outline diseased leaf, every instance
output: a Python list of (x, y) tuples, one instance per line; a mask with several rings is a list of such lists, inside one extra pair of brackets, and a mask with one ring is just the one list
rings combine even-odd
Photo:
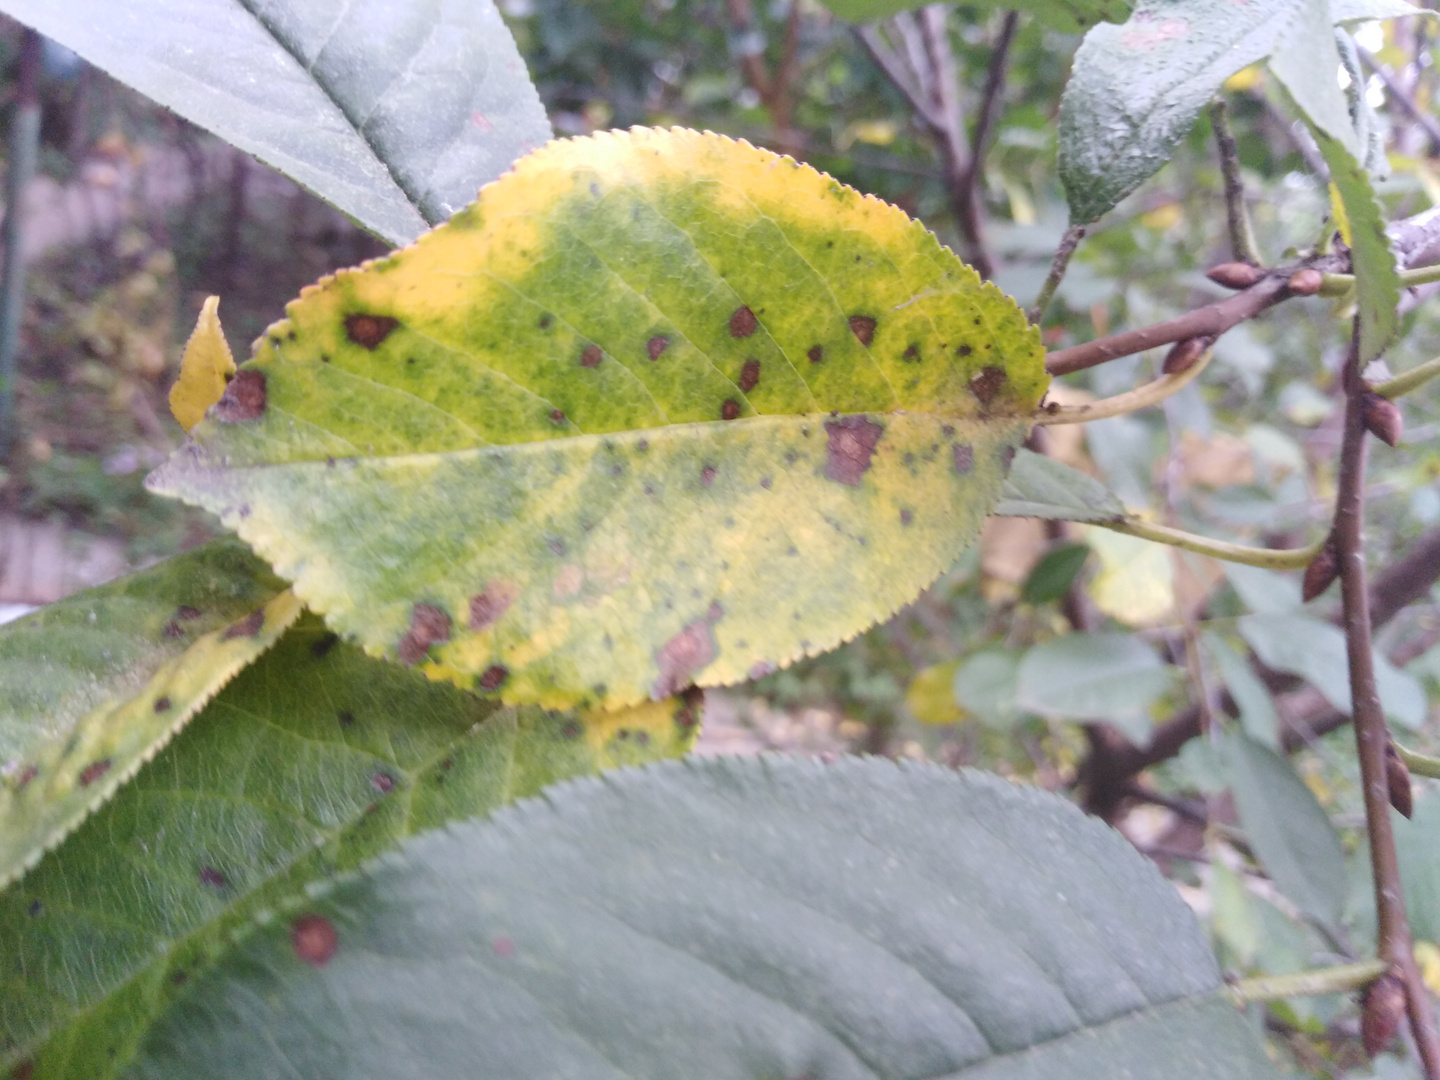
[(976, 534), (1047, 382), (1038, 334), (1017, 307), (900, 211), (794, 162), (715, 135), (639, 129), (550, 144), (412, 248), (321, 282), (292, 303), (185, 448), (149, 479), (152, 488), (214, 510), (277, 568), (332, 627), (379, 653), (512, 701), (619, 706), (689, 685), (729, 685), (833, 646), (898, 609), (954, 561)]
[(391, 243), (406, 243), (469, 202), (482, 184), (501, 174), (516, 158), (550, 138), (550, 127), (515, 45), (492, 0), (410, 0), (185, 0), (127, 0), (122, 5), (105, 0), (0, 0), (0, 9), (73, 50), (122, 81), (295, 179)]
[(221, 686), (268, 648), (298, 615), (302, 605), (241, 543), (216, 541), (143, 572), (70, 597), (0, 629), (0, 886), (16, 878), (106, 799), (160, 749)]
[(1245, 837), (1274, 883), (1303, 910), (1332, 926), (1337, 926), (1344, 906), (1346, 887), (1345, 862), (1340, 840), (1326, 813), (1286, 758), (1239, 732), (1227, 733), (1221, 743), (1222, 755)]
[(1331, 172), (1331, 179), (1344, 204), (1352, 238), (1351, 253), (1360, 321), (1360, 351), (1362, 365), (1378, 357), (1394, 337), (1398, 324), (1397, 306), (1399, 301), (1400, 285), (1395, 256), (1385, 229), (1385, 214), (1374, 193), (1368, 174), (1341, 142), (1316, 129), (1313, 133)]
[(853, 758), (832, 764), (777, 758), (675, 763), (560, 787), (496, 817), (420, 837), (261, 927), (171, 1011), (142, 1047), (136, 1077), (576, 1076), (641, 1080), (906, 1077), (1190, 1080), (1199, 1075), (1249, 1080), (1279, 1076), (1246, 1019), (1228, 1001), (1206, 939), (1171, 885), (1118, 835), (1058, 797), (982, 774)]
[(302, 895), (308, 882), (347, 871), (416, 831), (486, 812), (562, 778), (684, 753), (698, 729), (695, 709), (675, 699), (597, 716), (501, 707), (386, 662), (371, 660), (308, 616), (274, 648), (231, 683), (162, 754), (19, 883), (0, 895), (0, 1076), (20, 1061), (29, 1061), (32, 1080), (63, 1077), (108, 1078), (121, 1072), (146, 1029), (228, 945), (231, 934), (267, 908)]
[[(1129, 16), (1130, 8), (1129, 0), (983, 0), (970, 6), (983, 12), (988, 9), (1006, 9), (1019, 11), (1032, 16), (1045, 25), (1063, 33), (1079, 33), (1103, 20), (1117, 22)], [(900, 12), (923, 6), (926, 0), (822, 0), (829, 9), (841, 18), (854, 22), (865, 22), (887, 18)]]
[(1017, 451), (1010, 471), (1004, 482), (1001, 499), (992, 512), (998, 515), (1094, 523), (1116, 521), (1125, 518), (1126, 512), (1119, 499), (1102, 484), (1077, 470), (1022, 447)]
[(202, 419), (206, 411), (222, 397), (229, 377), (236, 371), (233, 356), (223, 333), (218, 316), (219, 296), (210, 296), (205, 300), (195, 328), (187, 342), (182, 358), (180, 375), (168, 395), (173, 416), (187, 433)]
[(1151, 723), (1146, 711), (1174, 682), (1174, 669), (1164, 663), (1143, 641), (1133, 635), (1118, 633), (1070, 634), (1032, 647), (1025, 654), (1018, 671), (1018, 699), (1021, 707), (1043, 715), (1078, 720), (1103, 720), (1115, 724), (1141, 744), (1148, 740)]

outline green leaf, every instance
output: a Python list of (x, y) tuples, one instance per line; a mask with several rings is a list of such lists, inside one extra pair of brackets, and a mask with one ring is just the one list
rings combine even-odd
[(1024, 651), (1016, 649), (989, 649), (971, 654), (963, 660), (955, 672), (953, 683), (953, 696), (956, 704), (988, 726), (1003, 730), (1012, 727), (1021, 714), (1017, 701), (1019, 668)]
[(1202, 634), (1202, 642), (1219, 669), (1220, 675), (1240, 711), (1241, 723), (1246, 734), (1255, 741), (1273, 750), (1279, 750), (1279, 719), (1268, 689), (1241, 655), (1216, 633), (1206, 632)]
[(551, 138), (549, 124), (513, 40), (491, 0), (442, 3), (432, 0), (193, 0), (177, 6), (170, 0), (66, 0), (0, 0), (0, 10), (75, 51), (110, 74), (284, 173), (392, 243), (406, 243), (469, 202), (481, 185), (504, 172), (517, 157)]
[(211, 509), (257, 549), (334, 628), (368, 648), (514, 701), (619, 706), (689, 685), (728, 685), (835, 646), (909, 602), (973, 541), (1048, 381), (1038, 334), (1017, 307), (900, 211), (787, 159), (707, 133), (640, 130), (553, 143), (484, 191), (479, 202), (411, 248), (323, 281), (292, 303), (185, 448), (149, 479), (152, 488)]
[(229, 685), (169, 748), (25, 878), (0, 895), (0, 1069), (30, 1060), (33, 1077), (110, 1077), (122, 1068), (147, 1028), (257, 913), (302, 893), (308, 881), (349, 870), (413, 832), (488, 811), (561, 778), (684, 752), (697, 729), (692, 709), (675, 700), (593, 717), (501, 707), (340, 644), (314, 616), (308, 616), (274, 648)]
[(1416, 6), (1406, 0), (1330, 0), (1332, 18), (1338, 24), (1347, 24), (1379, 19), (1387, 19), (1412, 15), (1425, 15), (1437, 18), (1437, 13)]
[(1407, 912), (1414, 937), (1419, 940), (1440, 943), (1440, 799), (1433, 790), (1422, 790), (1414, 803), (1413, 816), (1408, 822), (1397, 814), (1392, 816), (1397, 854), (1400, 863)]
[(1027, 449), (1017, 450), (1010, 472), (1003, 485), (1001, 499), (992, 512), (998, 515), (1094, 523), (1122, 520), (1127, 514), (1119, 499), (1102, 484), (1077, 470)]
[(1339, 140), (1329, 137), (1323, 130), (1313, 129), (1316, 141), (1330, 169), (1332, 183), (1339, 192), (1350, 224), (1352, 260), (1361, 331), (1360, 352), (1362, 365), (1378, 357), (1393, 339), (1398, 325), (1397, 307), (1400, 293), (1400, 285), (1395, 256), (1385, 229), (1385, 214), (1376, 197), (1368, 174)]
[[(1293, 674), (1308, 681), (1339, 711), (1349, 715), (1351, 703), (1346, 646), (1343, 632), (1332, 624), (1300, 614), (1284, 614), (1278, 612), (1241, 617), (1236, 628), (1263, 663), (1275, 669)], [(1376, 652), (1374, 658), (1379, 693), (1386, 716), (1394, 722), (1413, 730), (1423, 726), (1427, 713), (1424, 691), (1417, 681)]]
[(1341, 144), (1352, 158), (1363, 158), (1364, 154), (1345, 96), (1336, 76), (1341, 66), (1341, 58), (1336, 44), (1328, 0), (1299, 5), (1269, 60), (1268, 65), (1311, 126)]
[(302, 610), (293, 595), (240, 543), (222, 539), (143, 572), (70, 597), (0, 629), (0, 885), (15, 879), (136, 772), (233, 676), (274, 642)]
[(143, 1047), (137, 1077), (564, 1076), (743, 1080), (776, 1077), (1144, 1078), (1278, 1077), (1246, 1020), (1225, 1000), (1214, 959), (1191, 913), (1165, 880), (1118, 835), (1055, 796), (981, 774), (854, 759), (832, 764), (777, 758), (677, 763), (561, 787), (484, 823), (431, 833), (264, 925), (167, 1016)]
[(1148, 741), (1151, 723), (1146, 711), (1174, 682), (1174, 669), (1163, 663), (1153, 650), (1136, 636), (1120, 633), (1075, 633), (1051, 640), (1027, 650), (1018, 670), (1019, 705), (1041, 715), (1078, 720), (1104, 720), (1115, 724), (1140, 743)]
[(1056, 600), (1064, 596), (1079, 575), (1090, 555), (1091, 548), (1085, 543), (1066, 543), (1058, 546), (1044, 555), (1037, 563), (1022, 586), (1021, 597), (1026, 603), (1041, 604)]
[(1344, 907), (1346, 889), (1345, 862), (1340, 839), (1324, 810), (1285, 758), (1242, 733), (1226, 733), (1220, 747), (1246, 841), (1276, 885), (1303, 910), (1332, 926), (1337, 926)]
[[(982, 12), (995, 9), (1016, 10), (1032, 16), (1045, 25), (1062, 33), (1079, 33), (1103, 20), (1118, 22), (1130, 14), (1129, 0), (982, 0), (969, 6)], [(883, 19), (905, 11), (923, 6), (926, 0), (821, 0), (839, 18), (854, 22), (865, 22)]]

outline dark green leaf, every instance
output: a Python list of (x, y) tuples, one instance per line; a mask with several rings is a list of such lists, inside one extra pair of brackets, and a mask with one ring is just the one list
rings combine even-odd
[(306, 882), (353, 867), (414, 831), (479, 814), (564, 777), (683, 752), (695, 730), (694, 714), (675, 700), (597, 717), (501, 707), (341, 644), (309, 616), (220, 694), (170, 747), (24, 879), (0, 895), (0, 1073), (21, 1059), (32, 1061), (33, 1077), (110, 1077), (121, 1067), (150, 1023), (257, 912), (300, 893)]
[(285, 173), (392, 243), (406, 243), (471, 201), (479, 187), (506, 170), (515, 159), (551, 138), (548, 122), (511, 37), (491, 0), (187, 0), (182, 5), (169, 0), (0, 0), (0, 10), (65, 45), (122, 81)]
[(1023, 448), (1017, 451), (1010, 472), (1003, 485), (1001, 499), (992, 512), (999, 515), (1095, 523), (1121, 520), (1125, 517), (1125, 509), (1116, 496), (1096, 480), (1062, 463)]
[(1119, 836), (1055, 796), (979, 774), (853, 759), (830, 765), (798, 760), (735, 759), (669, 765), (559, 788), (498, 818), (425, 836), (260, 928), (173, 1010), (142, 1048), (140, 1077), (365, 1077), (554, 1076), (610, 1078), (945, 1077), (1188, 1080), (1201, 1075), (1240, 1079), (1278, 1076), (1245, 1020), (1221, 995), (1218, 968), (1192, 916), (1170, 885)]
[[(1051, 28), (1064, 33), (1079, 33), (1103, 20), (1117, 22), (1127, 17), (1131, 8), (1128, 0), (981, 0), (970, 6), (983, 12), (989, 9), (1011, 9), (1030, 15)], [(863, 22), (887, 18), (900, 12), (923, 6), (928, 0), (822, 0), (829, 9), (842, 18), (854, 22)]]
[(1088, 545), (1081, 543), (1068, 543), (1060, 545), (1043, 556), (1033, 569), (1022, 587), (1022, 599), (1027, 603), (1040, 604), (1059, 599), (1066, 593), (1079, 574), (1090, 554)]
[(1322, 807), (1287, 759), (1241, 733), (1227, 733), (1221, 746), (1240, 822), (1250, 846), (1276, 885), (1303, 910), (1331, 925), (1338, 925), (1345, 901), (1346, 886), (1344, 855), (1340, 840)]

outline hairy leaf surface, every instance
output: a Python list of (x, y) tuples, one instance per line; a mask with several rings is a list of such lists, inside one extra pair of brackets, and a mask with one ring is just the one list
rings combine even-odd
[(106, 799), (160, 749), (230, 678), (270, 646), (300, 613), (300, 602), (241, 543), (222, 539), (122, 580), (74, 595), (0, 629), (0, 885), (14, 879)]
[(778, 758), (676, 763), (561, 787), (499, 816), (422, 837), (257, 930), (166, 1017), (141, 1049), (139, 1077), (560, 1076), (753, 1080), (771, 1077), (1144, 1078), (1277, 1077), (1248, 1022), (1226, 1000), (1207, 940), (1169, 883), (1118, 835), (1055, 796), (977, 773), (853, 758), (834, 764)]
[(1038, 332), (1014, 305), (900, 211), (792, 161), (712, 134), (639, 129), (550, 144), (485, 191), (477, 203), (409, 249), (318, 283), (292, 303), (184, 449), (150, 478), (151, 487), (211, 509), (253, 545), (332, 626), (371, 650), (514, 701), (621, 706), (697, 683), (727, 685), (831, 647), (896, 610), (952, 563), (975, 536), (1047, 382)]
[[(1129, 0), (986, 0), (974, 6), (981, 9), (994, 8), (1016, 10), (1032, 16), (1046, 25), (1063, 33), (1079, 33), (1103, 20), (1118, 22), (1130, 14)], [(823, 0), (826, 6), (841, 18), (854, 22), (864, 22), (887, 18), (900, 12), (923, 6), (925, 0)]]
[(32, 1078), (115, 1076), (153, 1020), (227, 944), (231, 933), (267, 907), (302, 894), (308, 881), (352, 868), (413, 832), (479, 814), (566, 777), (685, 752), (698, 728), (695, 708), (675, 699), (596, 716), (500, 706), (364, 655), (307, 615), (278, 645), (230, 684), (168, 749), (20, 882), (0, 895), (0, 1063), (30, 1062)]
[(479, 187), (505, 170), (516, 157), (548, 140), (551, 130), (517, 49), (492, 0), (188, 0), (182, 5), (169, 0), (0, 0), (0, 10), (65, 45), (120, 80), (283, 172), (394, 244), (407, 242), (469, 202)]

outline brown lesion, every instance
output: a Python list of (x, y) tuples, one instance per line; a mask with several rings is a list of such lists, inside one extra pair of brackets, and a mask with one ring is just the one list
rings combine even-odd
[(859, 487), (863, 475), (869, 468), (876, 447), (885, 429), (862, 414), (826, 421), (825, 426), (828, 437), (826, 475), (829, 479), (851, 486)]
[(477, 679), (477, 685), (482, 691), (493, 692), (500, 689), (508, 679), (509, 671), (503, 664), (493, 664), (484, 671)]
[(970, 390), (983, 407), (988, 408), (1004, 388), (1008, 380), (1008, 376), (1003, 368), (988, 365), (970, 380)]
[(872, 343), (877, 325), (876, 318), (866, 315), (858, 314), (850, 316), (848, 320), (849, 328), (862, 345), (867, 347)]
[(703, 617), (688, 624), (654, 652), (660, 674), (652, 689), (652, 696), (657, 700), (673, 695), (691, 684), (692, 675), (710, 664), (717, 656), (719, 651), (709, 620)]
[(749, 306), (741, 306), (732, 313), (729, 320), (729, 332), (733, 338), (747, 338), (753, 335), (758, 328), (758, 318)]
[(446, 642), (451, 638), (452, 622), (448, 614), (436, 606), (421, 602), (414, 605), (409, 629), (397, 646), (397, 658), (406, 665), (414, 665), (424, 658), (432, 645)]
[(392, 317), (362, 313), (348, 315), (344, 321), (347, 337), (353, 342), (372, 352), (382, 343), (399, 324), (399, 320)]
[(759, 359), (751, 357), (747, 359), (742, 367), (740, 377), (737, 384), (742, 393), (748, 393), (757, 385), (760, 380), (761, 365)]
[(600, 346), (593, 344), (588, 344), (582, 352), (580, 360), (581, 366), (587, 368), (594, 368), (598, 366), (603, 358), (603, 351)]
[(484, 590), (471, 598), (469, 608), (469, 629), (474, 630), (482, 630), (492, 625), (500, 619), (519, 596), (520, 589), (515, 583), (503, 581), (491, 581), (486, 584)]
[(662, 335), (656, 335), (649, 338), (646, 343), (646, 350), (649, 360), (656, 362), (669, 346), (669, 337)]
[(253, 638), (258, 635), (264, 623), (264, 609), (257, 609), (244, 619), (228, 627), (222, 635), (221, 640), (224, 641), (242, 637)]
[(219, 401), (211, 409), (212, 415), (221, 422), (232, 423), (253, 421), (262, 416), (267, 405), (267, 390), (265, 374), (257, 369), (246, 369), (237, 373), (229, 382)]

